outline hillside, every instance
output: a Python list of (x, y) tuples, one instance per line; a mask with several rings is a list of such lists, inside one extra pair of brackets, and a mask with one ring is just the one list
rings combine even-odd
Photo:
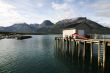
[[(32, 24), (22, 23), (18, 23), (11, 25), (13, 26), (5, 27), (0, 27), (0, 32), (12, 32), (25, 33), (42, 33), (43, 31), (43, 33), (47, 32), (49, 28), (52, 28), (54, 24), (50, 21), (49, 20), (45, 20), (43, 23), (39, 24)], [(46, 30), (43, 29), (48, 29)]]
[[(110, 30), (110, 28), (105, 27), (95, 22), (84, 17), (78, 17), (80, 18), (72, 19), (65, 19), (57, 22), (53, 29), (52, 30), (57, 32), (55, 33), (62, 33), (62, 30), (67, 28), (71, 28), (84, 29), (88, 31), (91, 31), (91, 33), (106, 33), (104, 34), (109, 33), (110, 33), (110, 32), (106, 30)], [(56, 31), (56, 29), (57, 29), (57, 30)]]

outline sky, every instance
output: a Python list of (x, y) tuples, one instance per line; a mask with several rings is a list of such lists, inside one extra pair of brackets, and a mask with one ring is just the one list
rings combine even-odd
[(110, 27), (110, 0), (0, 0), (0, 26), (9, 26), (14, 24), (15, 23), (23, 23), (25, 22), (29, 24), (36, 23), (40, 24), (41, 23), (45, 20), (49, 20), (53, 22), (54, 23), (55, 23), (60, 20), (73, 18), (82, 17), (87, 17), (87, 18), (97, 22), (104, 26), (106, 26)]

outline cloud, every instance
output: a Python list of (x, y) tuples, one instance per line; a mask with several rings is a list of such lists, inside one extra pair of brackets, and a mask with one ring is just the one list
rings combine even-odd
[(52, 7), (54, 11), (54, 14), (57, 16), (55, 16), (58, 20), (56, 21), (63, 19), (71, 18), (76, 16), (78, 14), (74, 13), (76, 12), (74, 5), (72, 5), (66, 2), (62, 3), (58, 3), (52, 2)]
[(62, 4), (54, 3), (53, 1), (52, 6), (52, 8), (56, 10), (61, 10), (66, 11), (70, 9), (70, 8), (67, 3)]
[(42, 3), (38, 3), (37, 6), (39, 7), (43, 7), (43, 4)]
[(93, 14), (94, 12), (95, 16), (104, 17), (110, 17), (110, 1), (108, 0), (98, 0), (98, 1), (91, 3), (82, 2), (79, 4), (83, 7), (84, 7), (89, 10), (92, 11)]
[(110, 11), (101, 11), (96, 13), (97, 16), (106, 17), (110, 18)]
[(14, 6), (1, 1), (0, 2), (0, 25), (8, 25), (6, 24), (13, 23), (22, 22), (26, 20), (27, 20), (27, 19), (21, 16), (16, 9), (16, 7)]
[(77, 0), (75, 0), (64, 0), (64, 2), (73, 2)]
[(8, 0), (0, 0), (0, 26), (7, 26), (11, 25), (15, 23), (20, 23), (24, 22), (31, 23), (38, 23), (36, 22), (40, 23), (39, 22), (41, 23), (41, 21), (44, 21), (42, 20), (46, 18), (44, 17), (40, 15), (39, 16), (38, 10), (39, 12), (39, 8), (43, 7), (44, 1), (46, 0), (32, 0), (34, 1), (28, 0), (19, 0), (21, 1), (16, 0), (12, 1)]
[(5, 9), (14, 8), (12, 9), (16, 8), (11, 5), (4, 3), (1, 1), (0, 2), (0, 9)]
[(104, 1), (100, 1), (93, 4), (90, 4), (90, 7), (94, 9), (103, 10), (110, 9), (110, 2)]
[(86, 16), (90, 18), (95, 18), (104, 16), (102, 17), (107, 18), (105, 17), (109, 18), (110, 16), (110, 1), (108, 0), (0, 0), (0, 24), (12, 24), (21, 22), (32, 23), (40, 23), (44, 20), (52, 20), (52, 22), (56, 22), (63, 19), (74, 18), (80, 16)]

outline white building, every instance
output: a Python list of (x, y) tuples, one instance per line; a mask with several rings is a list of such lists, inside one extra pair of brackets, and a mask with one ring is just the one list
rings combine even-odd
[(67, 37), (72, 36), (72, 34), (76, 33), (82, 36), (84, 36), (85, 32), (84, 34), (84, 30), (80, 29), (68, 28), (70, 29), (64, 29), (63, 32), (63, 38), (69, 36)]

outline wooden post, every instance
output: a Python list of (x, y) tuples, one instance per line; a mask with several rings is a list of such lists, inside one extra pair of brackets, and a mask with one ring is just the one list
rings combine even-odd
[(55, 54), (57, 51), (57, 37), (55, 37)]
[(63, 54), (63, 38), (62, 37), (60, 42), (61, 44), (61, 51)]
[(56, 47), (58, 50), (58, 38), (56, 38)]
[(65, 53), (67, 50), (67, 38), (68, 40), (67, 36), (65, 40), (65, 46), (64, 44), (65, 48)]
[(100, 40), (98, 43), (98, 66), (100, 66)]
[(91, 40), (90, 47), (90, 62), (92, 65), (93, 57), (93, 42)]
[(61, 51), (61, 38), (59, 38), (59, 48)]
[(73, 58), (74, 46), (74, 39), (72, 37), (72, 42), (71, 40), (72, 44), (71, 49), (72, 56)]
[(65, 39), (62, 39), (62, 50), (64, 53), (65, 47)]
[(86, 45), (86, 41), (84, 41), (84, 45), (83, 52), (83, 64), (85, 60), (85, 53)]
[(64, 39), (64, 51), (68, 50), (67, 49), (67, 39)]
[(69, 40), (68, 43), (69, 41), (68, 48), (70, 54), (71, 48), (71, 37), (69, 37)]
[(56, 51), (58, 55), (59, 49), (59, 44), (58, 46), (59, 42), (58, 44), (59, 41), (57, 36), (56, 41)]
[(76, 45), (76, 42), (73, 38), (73, 42), (72, 51), (72, 57), (75, 53)]
[(67, 53), (69, 50), (69, 38), (67, 36)]
[(58, 43), (60, 51), (61, 51), (61, 39), (59, 37), (59, 45)]
[(57, 47), (57, 38), (55, 36), (55, 50)]
[(105, 64), (106, 58), (106, 42), (104, 40), (103, 45), (104, 46), (103, 49), (104, 47), (103, 52), (103, 70), (105, 68)]
[(55, 36), (55, 50), (57, 47), (57, 40)]
[(78, 47), (77, 45), (78, 49), (77, 47), (78, 51), (78, 57), (79, 59), (80, 51), (80, 41), (78, 41)]
[(59, 38), (57, 38), (57, 50), (59, 47)]
[(75, 47), (76, 51), (76, 57), (78, 57), (78, 41), (76, 41), (76, 49)]

